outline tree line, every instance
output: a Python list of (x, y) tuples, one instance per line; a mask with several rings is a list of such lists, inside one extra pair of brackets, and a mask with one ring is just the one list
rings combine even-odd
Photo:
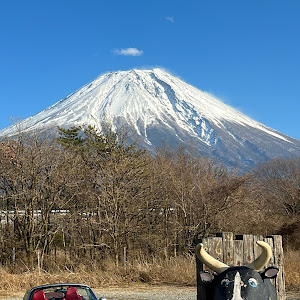
[(18, 264), (30, 270), (36, 269), (37, 263), (43, 268), (50, 270), (53, 265), (67, 266), (70, 262), (91, 261), (100, 263), (109, 258), (117, 264), (140, 257), (168, 257), (192, 252), (195, 244), (205, 236), (222, 231), (232, 231), (236, 233), (271, 234), (276, 233), (285, 223), (300, 222), (300, 159), (276, 159), (260, 165), (246, 174), (239, 174), (214, 161), (192, 155), (187, 149), (180, 147), (174, 151), (162, 146), (153, 156), (141, 149), (133, 142), (129, 132), (124, 129), (117, 133), (112, 131), (111, 127), (106, 125), (101, 133), (91, 126), (66, 129), (58, 128), (59, 136), (55, 139), (49, 139), (38, 134), (28, 136), (21, 132), (15, 139), (3, 139), (0, 148), (0, 205), (1, 215), (0, 238), (0, 257), (2, 265), (11, 266)]

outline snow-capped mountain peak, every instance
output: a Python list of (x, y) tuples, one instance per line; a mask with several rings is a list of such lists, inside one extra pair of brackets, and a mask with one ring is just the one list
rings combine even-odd
[[(194, 142), (200, 153), (212, 157), (216, 156), (223, 161), (233, 164), (236, 159), (250, 165), (260, 160), (277, 155), (300, 153), (300, 142), (296, 140), (283, 135), (255, 121), (217, 99), (213, 96), (190, 85), (159, 68), (150, 69), (110, 72), (102, 75), (73, 93), (36, 115), (25, 120), (20, 124), (25, 132), (37, 129), (45, 130), (59, 126), (66, 127), (82, 125), (93, 125), (101, 129), (102, 122), (109, 122), (117, 128), (121, 121), (132, 127), (141, 138), (141, 145), (149, 149), (159, 145), (163, 141), (167, 141), (172, 145)], [(0, 135), (12, 135), (16, 132), (13, 126), (0, 131)], [(275, 142), (276, 147), (272, 146)]]

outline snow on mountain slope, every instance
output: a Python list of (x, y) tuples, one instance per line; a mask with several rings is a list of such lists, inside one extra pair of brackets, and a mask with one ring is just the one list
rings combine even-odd
[[(219, 159), (229, 165), (241, 164), (250, 166), (258, 162), (276, 156), (300, 155), (300, 141), (288, 137), (253, 120), (207, 93), (203, 92), (162, 70), (157, 69), (121, 71), (106, 73), (60, 101), (36, 115), (21, 122), (21, 127), (25, 132), (38, 129), (49, 130), (60, 126), (65, 127), (81, 125), (93, 125), (100, 128), (103, 121), (111, 123), (117, 128), (120, 123), (130, 125), (141, 138), (141, 145), (152, 151), (163, 142), (176, 146), (180, 144), (194, 144), (200, 154)], [(16, 128), (12, 126), (0, 131), (0, 136), (15, 134)]]

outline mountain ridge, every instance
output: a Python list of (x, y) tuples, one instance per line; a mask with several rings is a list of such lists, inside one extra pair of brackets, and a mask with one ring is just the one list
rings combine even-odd
[[(77, 126), (86, 124), (101, 128), (101, 123), (109, 122), (116, 130), (122, 123), (132, 128), (140, 138), (140, 146), (152, 151), (163, 143), (176, 147), (180, 144), (186, 145), (193, 144), (198, 153), (207, 157), (217, 159), (229, 166), (241, 165), (246, 168), (274, 157), (300, 156), (300, 141), (289, 137), (254, 120), (209, 94), (200, 90), (159, 68), (153, 69), (135, 69), (127, 71), (118, 71), (105, 73), (36, 115), (21, 121), (20, 126), (26, 132), (37, 129), (44, 130), (52, 130), (58, 126), (63, 127)], [(15, 134), (15, 127), (11, 126), (0, 131), (0, 136)]]

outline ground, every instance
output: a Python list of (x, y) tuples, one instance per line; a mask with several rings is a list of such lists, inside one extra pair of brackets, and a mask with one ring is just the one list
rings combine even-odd
[[(160, 286), (138, 285), (133, 286), (115, 287), (105, 287), (101, 289), (93, 289), (95, 292), (97, 297), (106, 296), (108, 300), (151, 300), (196, 300), (196, 288), (192, 287), (178, 286), (172, 286), (168, 285)], [(13, 293), (15, 294), (4, 293), (0, 291), (0, 300), (4, 299), (9, 300), (22, 300), (23, 296), (25, 292)], [(288, 292), (286, 300), (300, 300), (300, 291), (298, 292)]]

